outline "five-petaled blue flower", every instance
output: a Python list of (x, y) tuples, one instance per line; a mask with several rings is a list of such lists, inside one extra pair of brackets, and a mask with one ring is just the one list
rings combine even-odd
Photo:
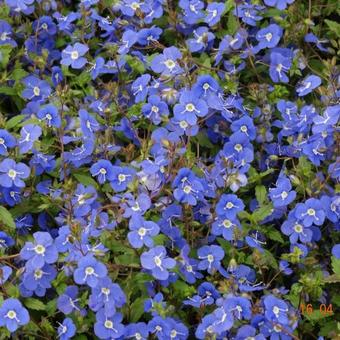
[(150, 270), (152, 275), (159, 280), (167, 280), (169, 276), (168, 269), (174, 268), (176, 264), (175, 260), (167, 256), (165, 247), (161, 246), (157, 246), (149, 250), (149, 251), (142, 253), (141, 258), (141, 263), (143, 268)]
[(61, 64), (63, 65), (70, 66), (75, 69), (81, 69), (87, 63), (87, 59), (83, 56), (88, 52), (89, 48), (88, 46), (80, 43), (75, 43), (74, 46), (69, 45), (67, 48), (62, 51), (62, 57)]
[(0, 326), (4, 326), (12, 333), (16, 331), (19, 327), (27, 324), (30, 320), (28, 311), (22, 305), (20, 301), (14, 298), (9, 298), (4, 300), (0, 308)]

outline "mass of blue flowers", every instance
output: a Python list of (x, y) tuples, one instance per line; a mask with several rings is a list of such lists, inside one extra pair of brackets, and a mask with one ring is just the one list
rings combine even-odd
[(223, 340), (319, 340), (340, 339), (340, 72), (338, 67), (340, 44), (340, 11), (337, 0), (79, 0), (0, 0), (0, 339), (50, 339)]

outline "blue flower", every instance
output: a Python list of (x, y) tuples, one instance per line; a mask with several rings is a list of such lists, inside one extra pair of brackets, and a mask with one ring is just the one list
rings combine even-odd
[(73, 322), (72, 319), (68, 318), (67, 318), (60, 324), (59, 322), (59, 326), (57, 330), (59, 339), (62, 340), (67, 340), (73, 337), (76, 333), (76, 327)]
[(281, 27), (276, 24), (270, 24), (270, 25), (258, 31), (256, 35), (256, 39), (257, 39), (259, 43), (257, 47), (258, 49), (271, 48), (275, 47), (279, 42), (283, 33), (283, 31)]
[(166, 76), (171, 76), (180, 74), (183, 72), (182, 68), (178, 64), (177, 60), (182, 58), (182, 55), (180, 51), (175, 47), (164, 48), (163, 53), (163, 54), (158, 55), (153, 59), (151, 64), (151, 68), (154, 72), (159, 73)]
[(16, 41), (13, 39), (12, 38), (12, 34), (13, 34), (11, 25), (9, 25), (7, 21), (3, 20), (0, 20), (0, 46), (3, 45), (8, 44), (14, 47), (18, 46), (17, 45)]
[(126, 302), (126, 297), (123, 291), (118, 284), (112, 282), (112, 281), (109, 277), (105, 277), (100, 280), (96, 286), (92, 288), (92, 291), (89, 300), (88, 304), (91, 309), (96, 312), (104, 308), (106, 316), (113, 316), (116, 312), (116, 308), (122, 307)]
[(161, 117), (167, 116), (169, 115), (169, 111), (168, 106), (164, 101), (162, 101), (160, 97), (156, 95), (150, 95), (148, 99), (148, 103), (147, 103), (142, 107), (142, 111), (143, 115), (151, 120), (153, 124), (158, 125), (160, 124), (162, 120)]
[(126, 338), (133, 339), (145, 340), (149, 339), (149, 331), (147, 325), (143, 322), (140, 322), (136, 323), (130, 323), (130, 324), (126, 326), (125, 335)]
[(290, 69), (292, 64), (291, 59), (278, 52), (272, 52), (270, 55), (270, 66), (269, 73), (271, 78), (273, 82), (281, 82), (286, 83), (290, 80), (286, 74)]
[(246, 135), (250, 140), (254, 140), (256, 137), (256, 129), (252, 119), (249, 116), (245, 115), (239, 119), (232, 122), (231, 126), (230, 126), (232, 131), (234, 132), (235, 138), (237, 140), (236, 133), (243, 137), (239, 138), (241, 139)]
[(127, 236), (130, 243), (134, 248), (140, 248), (144, 245), (151, 247), (153, 246), (153, 241), (152, 237), (157, 235), (160, 229), (158, 225), (151, 221), (145, 221), (142, 216), (138, 215), (133, 215), (129, 222), (129, 227), (130, 231)]
[(282, 233), (290, 237), (290, 242), (293, 244), (297, 243), (298, 241), (299, 240), (304, 243), (310, 242), (312, 239), (313, 233), (311, 229), (309, 227), (305, 226), (297, 220), (288, 218), (289, 219), (282, 224), (281, 229)]
[(280, 10), (285, 10), (288, 4), (292, 4), (295, 0), (264, 0), (264, 3), (268, 6), (275, 7), (279, 9)]
[(316, 88), (320, 86), (321, 82), (321, 78), (315, 75), (310, 75), (308, 76), (300, 82), (296, 89), (296, 93), (297, 92), (299, 97), (304, 96), (310, 93)]
[(79, 109), (79, 115), (81, 128), (84, 135), (84, 136), (88, 137), (92, 137), (96, 131), (100, 130), (100, 126), (96, 119), (92, 116), (85, 110), (81, 109), (80, 111)]
[(216, 25), (220, 20), (220, 18), (225, 8), (225, 4), (223, 3), (211, 2), (213, 3), (209, 3), (206, 9), (207, 15), (204, 20), (210, 27)]
[(27, 269), (32, 270), (38, 269), (42, 268), (45, 264), (50, 264), (55, 263), (58, 259), (58, 252), (53, 240), (51, 236), (48, 232), (36, 232), (33, 234), (34, 242), (26, 242), (20, 253), (21, 258), (27, 261), (26, 264)]
[(12, 268), (6, 265), (0, 265), (0, 285), (2, 286), (9, 278), (13, 271)]
[(29, 152), (28, 151), (32, 149), (33, 146), (35, 141), (38, 140), (42, 133), (42, 130), (40, 126), (31, 124), (30, 124), (23, 126), (20, 132), (21, 137), (18, 142), (21, 155), (22, 154)]
[(78, 294), (78, 287), (76, 286), (71, 285), (71, 286), (66, 287), (65, 292), (58, 297), (57, 302), (57, 306), (60, 311), (67, 315), (75, 311), (81, 311), (78, 301), (79, 299), (77, 298)]
[(236, 219), (231, 220), (227, 218), (224, 218), (220, 217), (212, 224), (212, 228), (211, 232), (212, 234), (217, 236), (222, 235), (224, 239), (230, 241), (235, 239), (235, 237), (234, 233), (235, 229), (241, 229), (240, 222)]
[(47, 81), (41, 80), (37, 77), (32, 75), (27, 77), (23, 80), (23, 82), (26, 87), (22, 93), (22, 97), (29, 100), (39, 101), (48, 97), (51, 93), (51, 88)]
[(134, 96), (135, 96), (135, 103), (141, 102), (144, 101), (148, 93), (148, 85), (151, 79), (151, 76), (148, 74), (144, 74), (136, 79), (132, 84), (131, 88)]
[(169, 273), (167, 269), (170, 269), (176, 266), (176, 261), (166, 256), (166, 251), (165, 247), (161, 246), (156, 246), (148, 251), (141, 254), (141, 263), (143, 268), (150, 270), (153, 277), (159, 280), (167, 280), (169, 276)]
[(272, 199), (274, 207), (279, 207), (286, 206), (292, 202), (293, 202), (296, 197), (296, 193), (293, 189), (292, 191), (292, 186), (290, 180), (285, 176), (280, 176), (277, 181), (276, 184), (276, 188), (270, 188), (269, 191), (270, 198)]
[(327, 39), (320, 39), (312, 33), (309, 33), (305, 35), (304, 40), (307, 42), (315, 43), (317, 47), (320, 51), (327, 52), (329, 52), (328, 48), (326, 48), (321, 44), (327, 43), (330, 41)]
[(10, 133), (3, 129), (0, 129), (0, 155), (5, 156), (9, 155), (8, 154), (8, 149), (16, 146), (16, 140)]
[(120, 338), (124, 335), (125, 329), (124, 325), (121, 323), (123, 318), (122, 313), (117, 313), (110, 317), (105, 316), (105, 311), (102, 309), (97, 312), (96, 317), (96, 322), (94, 325), (94, 331), (96, 335), (101, 339), (113, 339)]
[(218, 202), (216, 206), (216, 212), (219, 217), (230, 219), (235, 219), (238, 212), (243, 211), (244, 207), (245, 207), (244, 204), (241, 199), (239, 199), (236, 195), (232, 194), (223, 194)]
[(174, 117), (179, 120), (183, 120), (187, 122), (192, 125), (197, 124), (197, 117), (203, 117), (207, 115), (208, 111), (208, 107), (206, 103), (203, 99), (198, 98), (193, 91), (183, 91), (180, 97), (179, 104), (174, 105)]
[(337, 244), (333, 246), (332, 251), (332, 255), (338, 259), (340, 259), (340, 244)]
[(265, 7), (256, 5), (245, 3), (239, 5), (234, 9), (233, 14), (237, 16), (242, 19), (243, 22), (247, 24), (252, 26), (256, 26), (257, 25), (257, 21), (259, 21), (263, 18), (259, 14), (259, 12)]
[(125, 191), (128, 185), (131, 181), (132, 181), (136, 171), (131, 168), (125, 167), (113, 166), (112, 173), (112, 178), (110, 182), (111, 187), (117, 192)]
[(183, 9), (184, 14), (183, 18), (185, 23), (190, 24), (190, 25), (194, 24), (200, 19), (204, 16), (202, 10), (204, 6), (204, 2), (197, 0), (180, 0), (178, 6)]
[(12, 159), (7, 158), (3, 160), (0, 164), (0, 185), (4, 187), (9, 188), (14, 185), (20, 188), (25, 186), (25, 182), (22, 180), (28, 178), (30, 174), (30, 168), (23, 163), (17, 163)]
[(210, 32), (209, 31), (207, 27), (199, 27), (198, 29), (193, 31), (193, 38), (189, 39), (186, 41), (190, 51), (193, 52), (202, 52), (203, 50), (208, 49), (213, 42), (215, 35)]
[(97, 179), (100, 184), (102, 184), (113, 179), (113, 166), (110, 161), (106, 160), (99, 160), (91, 166), (90, 171), (92, 175), (93, 176), (97, 176)]
[(295, 217), (300, 220), (301, 220), (304, 225), (304, 226), (308, 227), (312, 225), (313, 224), (319, 225), (319, 226), (323, 224), (325, 219), (325, 212), (320, 200), (313, 198), (309, 199), (303, 203), (298, 203), (295, 208)]
[(59, 128), (61, 127), (61, 118), (59, 114), (58, 109), (53, 105), (51, 104), (44, 107), (38, 111), (37, 116), (40, 120), (46, 120), (47, 124), (49, 127), (53, 126)]
[(235, 319), (241, 320), (244, 319), (250, 319), (252, 315), (251, 303), (250, 302), (247, 298), (243, 297), (230, 296), (225, 299), (223, 303), (223, 307), (226, 313), (228, 318), (231, 319), (233, 325)]
[(183, 203), (187, 203), (190, 205), (197, 205), (197, 200), (202, 198), (203, 188), (202, 184), (199, 180), (190, 170), (191, 169), (183, 168), (179, 170), (179, 171), (172, 184), (172, 187), (175, 188), (174, 192), (174, 196), (179, 202)]
[(29, 270), (25, 272), (22, 278), (22, 283), (25, 289), (34, 292), (38, 296), (45, 296), (47, 289), (52, 287), (51, 282), (57, 275), (57, 270), (52, 266), (46, 264), (41, 268), (37, 268), (33, 270)]
[(69, 45), (67, 48), (62, 51), (62, 59), (60, 63), (63, 65), (70, 66), (75, 69), (82, 69), (87, 62), (87, 58), (83, 57), (89, 50), (88, 46), (80, 43), (75, 43), (74, 46)]
[(12, 298), (4, 300), (0, 308), (0, 326), (4, 326), (12, 333), (16, 331), (19, 327), (27, 324), (30, 320), (28, 311), (24, 308), (19, 300)]
[(287, 313), (288, 313), (288, 305), (282, 300), (272, 295), (267, 295), (263, 300), (263, 301), (265, 308), (265, 317), (271, 322), (279, 323), (283, 325), (288, 325), (289, 321)]
[(234, 340), (246, 340), (250, 338), (250, 339), (255, 340), (265, 340), (266, 338), (261, 334), (256, 335), (256, 328), (253, 327), (249, 325), (243, 325), (245, 326), (241, 326), (238, 330), (236, 336)]
[(210, 246), (204, 246), (198, 249), (198, 257), (201, 261), (198, 265), (198, 269), (203, 270), (207, 270), (211, 275), (214, 271), (215, 270), (219, 270), (221, 266), (221, 262), (224, 257), (225, 254), (223, 250), (220, 246), (212, 245)]
[(104, 278), (107, 274), (107, 270), (106, 266), (102, 263), (98, 261), (91, 255), (87, 255), (79, 260), (77, 269), (74, 272), (73, 277), (75, 282), (82, 285), (86, 284), (92, 288), (97, 286), (99, 279)]
[(195, 84), (193, 85), (192, 92), (196, 97), (201, 97), (205, 98), (209, 100), (210, 98), (210, 96), (213, 100), (216, 98), (217, 94), (220, 90), (220, 87), (217, 81), (212, 76), (208, 75), (201, 75), (199, 76), (198, 76)]

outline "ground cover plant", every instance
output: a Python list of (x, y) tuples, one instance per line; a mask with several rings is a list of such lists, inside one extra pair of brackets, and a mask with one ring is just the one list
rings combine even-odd
[(339, 70), (337, 66), (340, 42), (339, 6), (337, 0), (210, 0), (84, 0), (80, 1), (44, 0), (5, 0), (0, 3), (0, 339), (192, 339), (279, 340), (340, 339), (340, 235)]

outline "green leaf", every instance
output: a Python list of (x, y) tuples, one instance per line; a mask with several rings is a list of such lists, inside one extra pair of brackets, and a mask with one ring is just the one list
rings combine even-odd
[(333, 256), (332, 255), (332, 259), (331, 261), (332, 267), (334, 274), (338, 276), (339, 278), (340, 276), (340, 259), (338, 259)]
[(10, 44), (0, 45), (0, 65), (4, 68), (6, 67), (9, 61), (10, 56), (12, 49), (13, 51), (13, 46), (9, 45)]
[(267, 199), (267, 191), (264, 185), (257, 185), (255, 189), (255, 192), (256, 198), (260, 206), (262, 206)]
[(0, 89), (0, 94), (3, 94), (11, 96), (15, 96), (17, 94), (16, 90), (12, 87), (5, 86), (1, 86)]
[(337, 37), (340, 37), (340, 24), (334, 21), (333, 21), (326, 19), (324, 21), (328, 26), (331, 31), (335, 33)]
[(265, 235), (270, 239), (274, 241), (276, 241), (280, 243), (284, 243), (284, 238), (283, 240), (282, 235), (279, 231), (272, 227), (265, 227), (263, 230), (265, 231)]
[(24, 300), (24, 303), (27, 308), (34, 310), (41, 310), (41, 311), (45, 310), (46, 306), (43, 302), (34, 298), (29, 298)]
[(90, 185), (95, 187), (96, 189), (98, 186), (98, 185), (96, 181), (88, 174), (80, 173), (74, 173), (72, 174), (78, 182), (86, 186), (88, 186)]
[(144, 313), (144, 304), (145, 298), (141, 297), (140, 297), (136, 299), (135, 299), (133, 303), (131, 305), (131, 310), (130, 321), (133, 322), (133, 323), (138, 321)]
[(15, 229), (16, 227), (15, 223), (11, 214), (5, 207), (1, 206), (0, 207), (0, 218), (1, 222), (12, 229)]
[(127, 62), (132, 69), (133, 70), (140, 74), (146, 73), (145, 72), (145, 67), (143, 63), (136, 57), (134, 57), (130, 55), (126, 55), (125, 58)]
[(13, 128), (23, 120), (26, 115), (17, 115), (13, 117), (7, 121), (6, 120), (5, 127), (8, 130)]
[(265, 205), (255, 210), (252, 214), (252, 219), (256, 224), (256, 222), (260, 222), (268, 216), (273, 212), (273, 209), (272, 204), (267, 204), (269, 205)]

